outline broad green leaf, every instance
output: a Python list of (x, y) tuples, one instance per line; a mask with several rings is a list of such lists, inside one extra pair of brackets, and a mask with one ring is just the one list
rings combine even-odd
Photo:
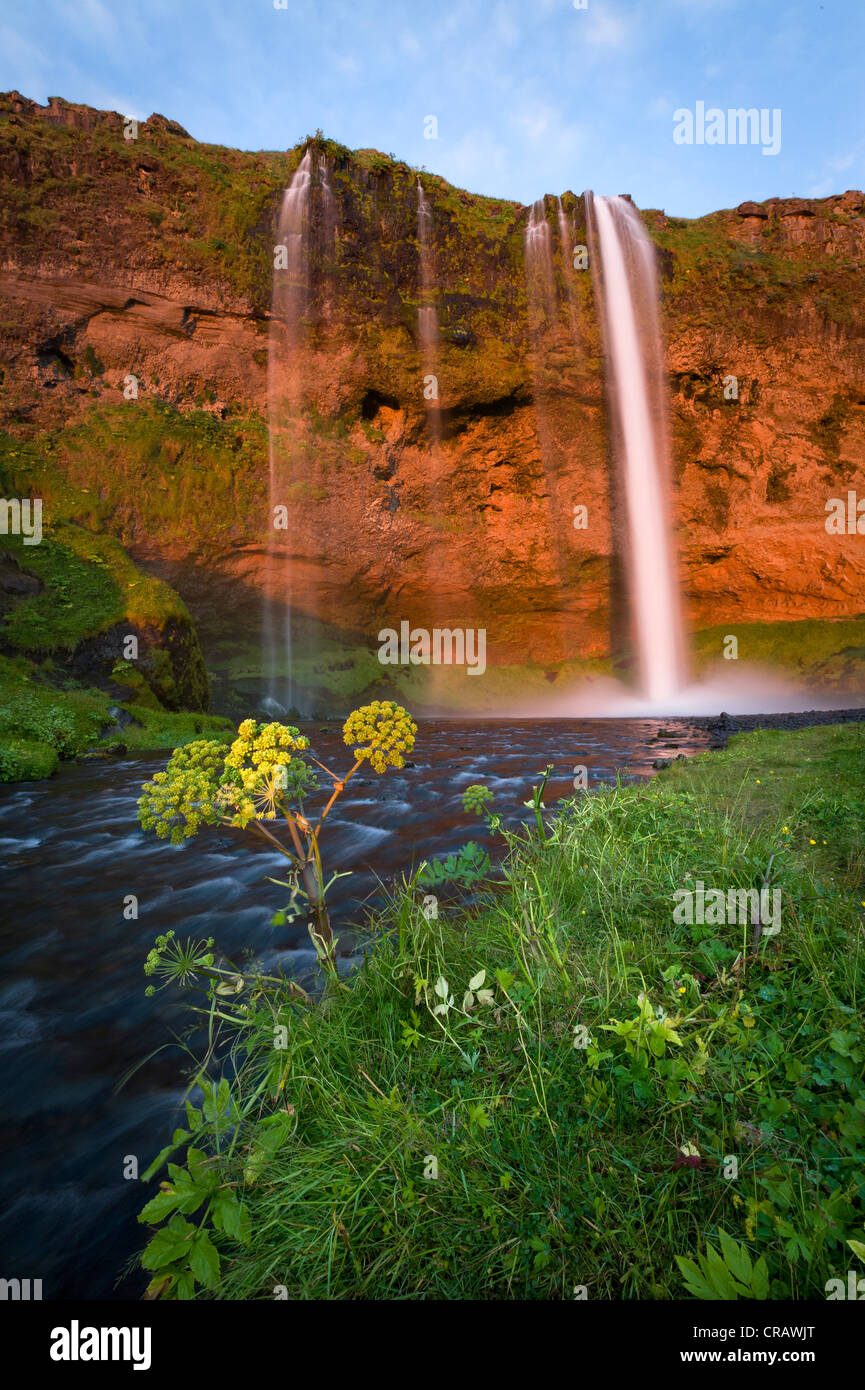
[(686, 1286), (692, 1295), (703, 1301), (714, 1300), (717, 1296), (703, 1278), (695, 1262), (689, 1258), (676, 1255), (676, 1260), (685, 1279)]
[(724, 1261), (736, 1279), (746, 1287), (750, 1287), (752, 1275), (752, 1262), (747, 1247), (738, 1243), (724, 1231), (719, 1231), (718, 1234)]
[(196, 1278), (203, 1285), (207, 1288), (214, 1288), (219, 1281), (220, 1269), (220, 1261), (219, 1254), (206, 1232), (198, 1230), (189, 1252), (189, 1265)]
[(169, 1214), (177, 1208), (178, 1198), (175, 1190), (171, 1188), (155, 1195), (145, 1206), (139, 1214), (137, 1218), (139, 1222), (154, 1225), (164, 1220)]
[(755, 1263), (751, 1285), (752, 1296), (756, 1299), (764, 1300), (768, 1298), (769, 1292), (769, 1284), (768, 1267), (765, 1257), (761, 1256)]

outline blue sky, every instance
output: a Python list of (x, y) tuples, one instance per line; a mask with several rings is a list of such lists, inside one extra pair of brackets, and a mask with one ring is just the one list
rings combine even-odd
[[(773, 195), (821, 196), (865, 184), (865, 128), (862, 67), (865, 50), (865, 0), (587, 0), (586, 10), (569, 0), (289, 0), (283, 10), (266, 0), (0, 0), (0, 89), (14, 88), (43, 103), (49, 94), (143, 118), (155, 110), (178, 121), (200, 140), (250, 149), (286, 148), (317, 128), (351, 147), (376, 147), (477, 192), (529, 202), (542, 194), (592, 187), (603, 193), (630, 192), (637, 203), (687, 217)], [(700, 102), (707, 107), (781, 109), (781, 152), (764, 156), (759, 145), (676, 145), (673, 112)], [(427, 116), (437, 119), (438, 139), (423, 138)]]

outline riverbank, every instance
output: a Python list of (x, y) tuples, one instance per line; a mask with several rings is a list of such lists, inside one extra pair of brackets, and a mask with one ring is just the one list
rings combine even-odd
[[(845, 725), (734, 735), (725, 750), (676, 764), (648, 783), (608, 788), (560, 805), (544, 829), (509, 831), (501, 880), (470, 910), (442, 900), (428, 922), (418, 892), (397, 897), (360, 972), (322, 1008), (251, 1001), (236, 1043), (237, 1077), (188, 1116), (195, 1149), (178, 1142), (170, 1185), (148, 1214), (162, 1232), (148, 1258), (158, 1293), (228, 1298), (636, 1298), (728, 1297), (825, 1298), (825, 1281), (859, 1265), (847, 1242), (861, 1237), (865, 1213), (865, 1028), (862, 1021), (865, 822), (863, 730)], [(698, 889), (764, 889), (781, 908), (755, 946), (751, 920), (713, 921)], [(186, 1279), (167, 1288), (188, 1216), (207, 1238)], [(213, 1222), (215, 1182), (238, 1197), (242, 1216)], [(210, 1196), (183, 1195), (190, 1173)], [(707, 1242), (725, 1252), (706, 1272)]]

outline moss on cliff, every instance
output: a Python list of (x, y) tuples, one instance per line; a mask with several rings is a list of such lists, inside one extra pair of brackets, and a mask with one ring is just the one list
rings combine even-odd
[(852, 619), (783, 621), (768, 623), (730, 623), (701, 630), (692, 636), (696, 665), (705, 667), (718, 660), (728, 634), (738, 638), (738, 660), (744, 664), (777, 668), (804, 680), (805, 684), (817, 688), (860, 693), (865, 683), (865, 614)]
[(60, 761), (92, 753), (104, 754), (172, 748), (200, 736), (215, 736), (230, 732), (233, 726), (225, 719), (193, 712), (173, 712), (132, 701), (117, 704), (119, 698), (96, 688), (68, 685), (59, 689), (51, 680), (53, 673), (20, 656), (12, 658), (0, 656), (0, 782), (41, 779), (52, 775)]
[[(181, 412), (153, 398), (122, 405), (93, 404), (80, 419), (58, 430), (40, 431), (28, 439), (15, 438), (0, 430), (0, 477), (7, 492), (41, 496), (50, 515), (96, 531), (108, 531), (125, 543), (152, 537), (162, 545), (194, 538), (201, 548), (259, 529), (266, 512), (267, 433), (264, 421), (253, 412), (223, 422), (200, 410)], [(139, 593), (153, 599), (156, 591), (139, 585)]]

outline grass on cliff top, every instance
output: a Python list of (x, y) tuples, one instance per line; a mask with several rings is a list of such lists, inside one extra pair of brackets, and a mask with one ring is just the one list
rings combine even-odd
[[(441, 901), (437, 920), (425, 921), (418, 895), (397, 895), (363, 967), (324, 1007), (249, 1005), (235, 1043), (233, 1063), (202, 1113), (192, 1090), (190, 1179), (182, 1165), (183, 1131), (159, 1202), (165, 1218), (176, 1205), (198, 1226), (204, 1224), (202, 1174), (243, 1201), (232, 1237), (220, 1230), (195, 1266), (199, 1297), (270, 1300), (281, 1287), (292, 1298), (426, 1299), (676, 1299), (690, 1296), (678, 1259), (696, 1259), (725, 1232), (739, 1244), (716, 1264), (708, 1297), (825, 1298), (825, 1282), (859, 1265), (846, 1242), (862, 1238), (865, 1218), (865, 973), (865, 738), (860, 726), (737, 735), (724, 752), (702, 755), (649, 782), (584, 794), (547, 815), (544, 841), (534, 828), (510, 837), (501, 883), (470, 910)], [(750, 951), (751, 925), (675, 924), (673, 892), (682, 887), (760, 887), (770, 863), (783, 900), (780, 932)], [(493, 991), (490, 1004), (463, 999), (471, 984)], [(163, 1227), (166, 1261), (180, 1237)], [(274, 1049), (276, 1023), (287, 1028), (287, 1047)], [(745, 1254), (766, 1269), (747, 1274)]]

